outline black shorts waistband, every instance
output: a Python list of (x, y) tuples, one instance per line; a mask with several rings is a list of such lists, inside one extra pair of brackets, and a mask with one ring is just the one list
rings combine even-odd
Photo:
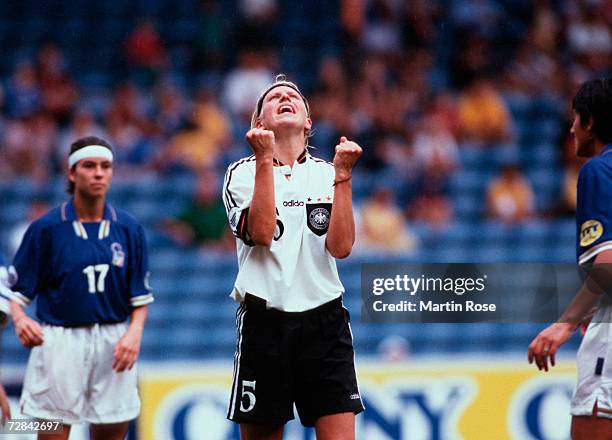
[(305, 316), (328, 312), (342, 307), (342, 294), (335, 299), (309, 310), (297, 312), (289, 312), (267, 307), (267, 301), (264, 299), (249, 293), (245, 294), (244, 302), (248, 309), (253, 310), (264, 311), (273, 314), (283, 316), (294, 317)]

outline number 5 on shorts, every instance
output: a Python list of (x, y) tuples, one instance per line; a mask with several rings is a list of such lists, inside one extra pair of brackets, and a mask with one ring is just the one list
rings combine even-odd
[[(241, 393), (240, 411), (245, 413), (249, 412), (254, 408), (256, 401), (256, 397), (254, 393), (256, 385), (256, 381), (250, 381), (242, 380)], [(248, 398), (248, 405), (245, 409), (244, 403), (245, 401), (244, 397)]]

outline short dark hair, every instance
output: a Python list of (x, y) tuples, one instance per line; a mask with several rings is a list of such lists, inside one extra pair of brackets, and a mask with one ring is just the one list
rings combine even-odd
[[(71, 144), (69, 152), (69, 156), (76, 151), (82, 148), (93, 145), (97, 145), (102, 146), (108, 148), (112, 152), (114, 151), (109, 142), (101, 138), (94, 136), (86, 136), (75, 141)], [(66, 190), (68, 194), (74, 194), (75, 188), (75, 184), (68, 178), (67, 186)], [(71, 167), (71, 170), (75, 168), (76, 164)]]
[(591, 117), (593, 120), (592, 132), (597, 139), (603, 143), (612, 143), (612, 78), (603, 78), (586, 81), (580, 88), (576, 94), (572, 102), (572, 107), (579, 116), (581, 125), (586, 125)]

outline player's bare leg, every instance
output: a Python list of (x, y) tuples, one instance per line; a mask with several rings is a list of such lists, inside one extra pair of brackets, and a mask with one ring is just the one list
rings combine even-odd
[(109, 424), (99, 424), (91, 425), (91, 432), (93, 440), (123, 440), (128, 430), (129, 422), (121, 422), (123, 423)]
[(63, 430), (61, 433), (53, 434), (38, 434), (37, 439), (40, 440), (67, 440), (69, 436), (71, 427), (71, 425), (68, 425), (64, 424), (63, 426)]
[(281, 440), (284, 426), (282, 425), (262, 425), (246, 423), (240, 423), (240, 440)]
[(316, 436), (317, 440), (354, 440), (355, 436), (355, 415), (351, 412), (335, 414), (320, 417), (315, 423)]
[(592, 416), (572, 416), (571, 435), (572, 440), (606, 440), (612, 438), (612, 419), (597, 417), (597, 404), (595, 404)]

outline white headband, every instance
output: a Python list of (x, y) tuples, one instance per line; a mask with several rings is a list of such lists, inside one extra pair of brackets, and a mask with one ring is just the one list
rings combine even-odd
[(108, 148), (104, 146), (98, 145), (90, 145), (77, 150), (69, 156), (68, 161), (69, 168), (70, 168), (79, 161), (85, 158), (98, 157), (106, 159), (112, 162), (113, 160), (113, 155), (112, 151)]

